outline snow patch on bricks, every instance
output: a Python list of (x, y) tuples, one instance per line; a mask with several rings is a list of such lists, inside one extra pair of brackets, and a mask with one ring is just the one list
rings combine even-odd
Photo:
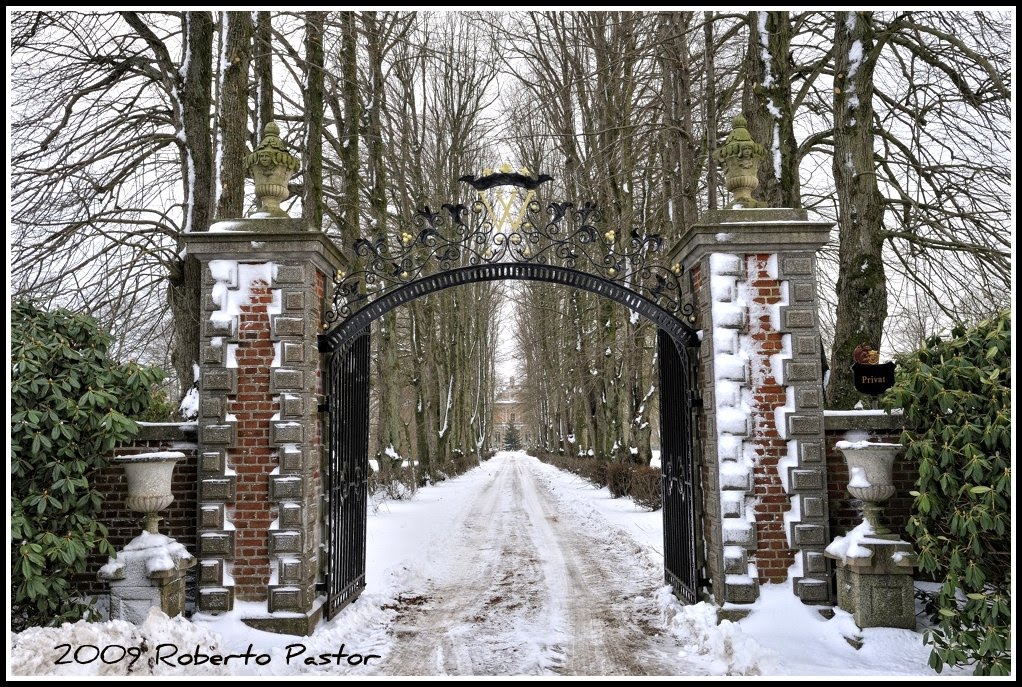
[[(744, 544), (754, 541), (752, 532), (754, 517), (748, 501), (756, 457), (751, 445), (745, 441), (753, 426), (751, 390), (748, 385), (750, 378), (750, 364), (753, 352), (750, 339), (742, 330), (750, 321), (750, 290), (744, 278), (745, 272), (742, 257), (733, 254), (715, 253), (709, 256), (709, 285), (713, 301), (711, 307), (716, 418), (717, 459), (721, 502), (727, 504), (727, 511), (739, 515), (721, 518), (721, 529), (725, 543)], [(754, 583), (752, 577), (743, 576), (750, 585)], [(756, 576), (756, 568), (750, 568), (750, 574)]]
[[(252, 301), (252, 291), (255, 284), (260, 282), (266, 287), (272, 286), (276, 263), (242, 263), (232, 260), (210, 260), (209, 265), (210, 273), (215, 282), (211, 292), (211, 299), (219, 308), (210, 315), (210, 321), (228, 323), (241, 314), (242, 307), (250, 305)], [(280, 289), (270, 289), (271, 302), (266, 306), (267, 315), (280, 314), (282, 301)]]

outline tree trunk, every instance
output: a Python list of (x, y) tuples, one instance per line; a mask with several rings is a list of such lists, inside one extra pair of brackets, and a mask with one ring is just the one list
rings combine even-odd
[(221, 16), (219, 70), (220, 89), (218, 94), (215, 157), (216, 182), (214, 191), (215, 215), (218, 220), (243, 217), (244, 203), (245, 173), (241, 163), (247, 152), (246, 146), (248, 115), (249, 69), (252, 40), (251, 14), (247, 12), (223, 12)]
[[(383, 50), (380, 21), (376, 12), (363, 14), (369, 68), (368, 123), (365, 133), (370, 188), (369, 209), (373, 224), (373, 239), (386, 238), (388, 231), (387, 180), (382, 122), (383, 110), (385, 106), (385, 85), (382, 70)], [(379, 318), (376, 353), (379, 373), (377, 416), (376, 452), (379, 457), (389, 448), (400, 449), (400, 407), (401, 391), (398, 361), (397, 312), (391, 311)]]
[(273, 120), (273, 100), (274, 90), (272, 64), (272, 29), (270, 12), (266, 11), (254, 12), (253, 68), (254, 68), (253, 80), (256, 90), (252, 138), (252, 149), (258, 146), (266, 123)]
[(743, 108), (751, 137), (768, 149), (767, 159), (759, 168), (759, 197), (770, 207), (796, 208), (801, 206), (797, 149), (793, 127), (794, 114), (791, 94), (792, 66), (790, 55), (792, 27), (788, 11), (755, 11), (748, 14), (749, 40), (746, 56), (747, 76), (743, 93)]
[(302, 214), (306, 223), (317, 229), (322, 229), (323, 219), (323, 193), (322, 148), (324, 112), (324, 50), (323, 46), (324, 28), (324, 12), (306, 12), (305, 27), (305, 88), (303, 92), (306, 125), (304, 147)]
[(694, 110), (693, 106), (688, 34), (693, 12), (671, 12), (662, 26), (665, 37), (663, 57), (664, 90), (666, 102), (665, 125), (667, 136), (663, 153), (665, 157), (671, 211), (669, 221), (672, 237), (681, 236), (685, 229), (696, 222), (698, 213), (695, 153), (696, 147), (692, 116)]
[(704, 34), (704, 93), (703, 98), (705, 111), (704, 120), (707, 167), (707, 210), (717, 210), (718, 200), (717, 164), (713, 154), (718, 144), (717, 139), (717, 126), (715, 52), (713, 37), (713, 11), (705, 11), (703, 28)]
[[(212, 70), (212, 51), (214, 27), (211, 13), (198, 11), (184, 13), (184, 45), (186, 70), (180, 72), (180, 106), (179, 118), (182, 135), (182, 160), (185, 200), (184, 231), (207, 231), (210, 224), (212, 208), (212, 182), (213, 176), (210, 125)], [(168, 298), (174, 322), (175, 346), (171, 357), (183, 396), (193, 382), (193, 365), (199, 360), (200, 316), (200, 271), (194, 259), (182, 258), (170, 269)], [(184, 248), (184, 235), (178, 241), (179, 252)]]
[(341, 63), (341, 98), (344, 109), (343, 113), (341, 163), (343, 177), (341, 218), (344, 225), (340, 228), (345, 244), (350, 245), (359, 235), (358, 224), (360, 220), (360, 161), (359, 148), (362, 107), (359, 95), (357, 65), (358, 35), (354, 12), (340, 12), (341, 32), (340, 59)]
[(833, 170), (838, 199), (839, 265), (835, 335), (831, 356), (827, 403), (830, 408), (848, 409), (862, 397), (853, 387), (850, 366), (854, 347), (866, 342), (879, 351), (887, 309), (887, 292), (884, 265), (882, 258), (884, 205), (875, 174), (873, 120), (873, 72), (875, 64), (873, 21), (872, 14), (867, 12), (835, 12), (834, 148)]

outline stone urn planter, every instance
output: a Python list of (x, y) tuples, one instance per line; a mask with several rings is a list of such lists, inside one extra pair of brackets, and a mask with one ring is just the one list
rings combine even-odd
[(127, 495), (124, 502), (133, 511), (143, 514), (144, 530), (124, 547), (99, 570), (98, 578), (110, 585), (110, 619), (122, 619), (137, 624), (143, 623), (152, 608), (159, 608), (169, 616), (182, 614), (185, 604), (185, 572), (196, 564), (196, 560), (183, 545), (171, 538), (158, 533), (159, 513), (175, 500), (170, 488), (175, 463), (185, 458), (184, 453), (168, 451), (115, 457), (112, 462), (123, 466), (127, 476)]
[(265, 125), (262, 140), (257, 148), (243, 159), (243, 166), (255, 184), (255, 193), (259, 201), (259, 210), (252, 216), (261, 218), (274, 217), (288, 218), (287, 213), (280, 207), (281, 203), (289, 197), (288, 185), (292, 176), (299, 168), (299, 160), (287, 152), (284, 144), (280, 137), (280, 129), (272, 120)]
[(144, 514), (143, 521), (144, 530), (152, 534), (158, 534), (158, 523), (162, 518), (157, 514), (175, 501), (171, 489), (173, 471), (177, 461), (185, 458), (183, 453), (170, 451), (113, 457), (112, 462), (123, 466), (127, 475), (128, 491), (125, 503), (131, 510)]
[(895, 492), (893, 481), (893, 463), (904, 448), (899, 444), (862, 441), (857, 442), (841, 441), (835, 445), (843, 454), (849, 471), (848, 492), (862, 502), (863, 515), (871, 527), (875, 536), (884, 537), (893, 536), (890, 529), (884, 526), (881, 521), (883, 504), (891, 498)]
[(839, 536), (827, 547), (825, 555), (836, 561), (838, 606), (853, 615), (854, 622), (861, 628), (886, 627), (914, 629), (916, 625), (912, 575), (917, 559), (911, 544), (902, 540), (881, 524), (882, 505), (896, 493), (893, 478), (893, 463), (903, 448), (900, 444), (840, 441), (835, 445), (844, 455), (849, 471), (848, 492), (862, 502), (862, 510), (866, 521), (844, 536)]

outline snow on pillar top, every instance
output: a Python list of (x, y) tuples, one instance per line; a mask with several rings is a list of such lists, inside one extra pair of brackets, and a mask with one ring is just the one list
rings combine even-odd
[(753, 140), (747, 129), (747, 123), (744, 116), (738, 115), (734, 118), (732, 131), (723, 145), (714, 151), (714, 158), (724, 166), (725, 186), (733, 195), (731, 202), (726, 205), (726, 209), (766, 207), (764, 203), (753, 199), (751, 194), (759, 185), (757, 173), (760, 164), (766, 154), (766, 148)]
[(292, 176), (299, 169), (300, 161), (288, 152), (283, 142), (279, 137), (280, 131), (275, 122), (271, 121), (265, 125), (262, 140), (253, 152), (243, 158), (242, 165), (255, 182), (255, 192), (260, 206), (253, 217), (286, 217), (290, 216), (279, 205), (289, 197), (288, 184)]

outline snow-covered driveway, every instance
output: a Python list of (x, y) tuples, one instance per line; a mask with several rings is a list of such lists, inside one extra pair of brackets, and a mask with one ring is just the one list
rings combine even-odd
[(463, 506), (463, 516), (452, 530), (445, 533), (442, 553), (445, 560), (430, 578), (400, 606), (393, 628), (394, 642), (380, 669), (385, 674), (579, 674), (584, 675), (705, 673), (698, 666), (679, 665), (675, 642), (664, 636), (653, 594), (662, 584), (659, 571), (638, 555), (633, 545), (623, 550), (617, 537), (608, 537), (605, 524), (581, 521), (577, 512), (561, 507), (540, 475), (543, 467), (534, 458), (506, 452), (490, 460), (473, 475), (481, 482)]

